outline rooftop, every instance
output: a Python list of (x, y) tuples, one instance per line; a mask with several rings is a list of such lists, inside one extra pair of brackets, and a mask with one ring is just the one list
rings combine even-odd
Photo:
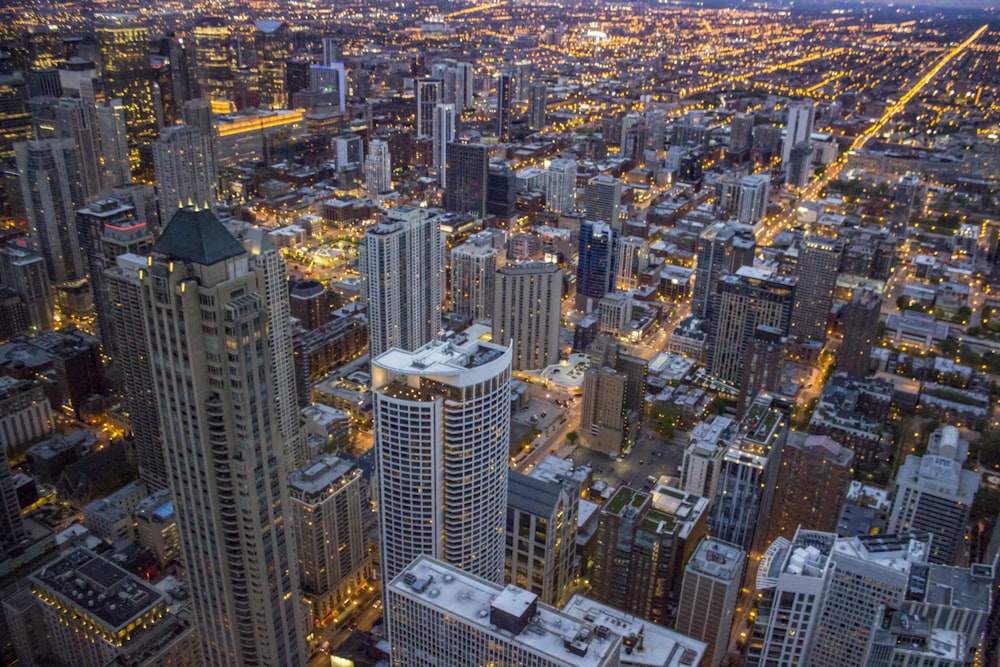
[(355, 464), (354, 460), (340, 455), (328, 454), (321, 454), (290, 474), (288, 480), (289, 489), (292, 496), (299, 500), (310, 502), (321, 500), (323, 496), (331, 495), (339, 488), (345, 485), (360, 474)]
[[(511, 355), (509, 348), (460, 334), (446, 342), (438, 340), (432, 341), (412, 352), (396, 348), (388, 350), (373, 361), (373, 369), (380, 370), (391, 375), (413, 375), (429, 377), (442, 376), (467, 376), (466, 380), (469, 384), (478, 382), (499, 372), (504, 367), (509, 368)], [(450, 379), (448, 384), (453, 384), (456, 380)], [(469, 372), (477, 369), (482, 372)]]
[(741, 575), (745, 558), (745, 552), (738, 546), (721, 540), (705, 538), (701, 541), (689, 560), (686, 568), (705, 576), (709, 576), (727, 583), (739, 578)]
[(246, 252), (239, 242), (229, 232), (214, 213), (207, 209), (196, 210), (182, 207), (172, 218), (154, 244), (152, 251), (172, 259), (191, 262), (205, 266), (209, 266), (242, 254)]

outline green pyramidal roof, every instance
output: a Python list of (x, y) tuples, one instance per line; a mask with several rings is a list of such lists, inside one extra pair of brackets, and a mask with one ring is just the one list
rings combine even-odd
[(206, 266), (212, 265), (245, 252), (242, 246), (225, 227), (215, 214), (208, 210), (180, 209), (169, 222), (163, 232), (153, 245), (152, 251), (176, 260), (187, 261)]

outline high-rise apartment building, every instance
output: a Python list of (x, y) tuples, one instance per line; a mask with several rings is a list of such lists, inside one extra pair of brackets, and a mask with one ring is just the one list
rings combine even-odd
[(717, 292), (719, 278), (726, 273), (735, 273), (740, 266), (752, 265), (756, 244), (753, 227), (720, 222), (706, 228), (699, 238), (697, 246), (697, 257), (692, 312), (699, 319), (706, 319), (711, 312), (713, 297)]
[(115, 188), (125, 186), (131, 183), (131, 156), (128, 139), (126, 114), (122, 99), (118, 98), (96, 103), (94, 109), (100, 143), (101, 170), (100, 175), (102, 188)]
[(685, 566), (674, 629), (683, 634), (706, 643), (707, 647), (702, 664), (711, 667), (718, 667), (727, 652), (746, 555), (738, 546), (720, 540), (705, 538), (698, 545)]
[(27, 241), (21, 240), (0, 245), (0, 284), (13, 289), (27, 307), (30, 323), (35, 330), (47, 330), (52, 328), (53, 318), (53, 300), (48, 272), (43, 256), (29, 248)]
[(963, 467), (968, 454), (968, 443), (962, 439), (958, 428), (948, 425), (931, 434), (926, 453), (923, 457), (911, 455), (907, 457), (897, 476), (893, 503), (887, 530), (891, 533), (911, 531), (931, 533), (933, 537), (932, 548), (927, 558), (931, 563), (953, 564), (965, 542), (966, 526), (972, 503), (980, 483), (979, 474)]
[(851, 479), (853, 452), (825, 435), (807, 435), (799, 430), (790, 432), (781, 455), (782, 459), (768, 529), (768, 544), (779, 536), (791, 539), (798, 527), (825, 532), (836, 532), (841, 508), (846, 498)]
[(6, 450), (6, 446), (0, 448), (0, 560), (5, 560), (8, 556), (16, 554), (21, 550), (28, 535), (25, 529), (21, 513), (21, 508), (12, 478)]
[(337, 103), (336, 107), (341, 113), (345, 111), (348, 86), (346, 69), (342, 62), (330, 62), (320, 65), (310, 65), (309, 70), (310, 89), (325, 93), (332, 93)]
[(416, 139), (431, 138), (432, 133), (434, 109), (438, 104), (443, 102), (443, 82), (439, 79), (422, 78), (414, 81), (416, 104)]
[(502, 71), (497, 78), (497, 104), (496, 131), (499, 142), (504, 143), (511, 141), (512, 114), (516, 91), (515, 90), (516, 78), (515, 74), (509, 71)]
[(371, 560), (365, 545), (363, 513), (370, 511), (366, 506), (367, 499), (363, 491), (361, 472), (353, 460), (339, 455), (321, 454), (289, 475), (290, 506), (289, 516), (296, 543), (303, 595), (316, 622), (320, 622), (338, 610), (371, 579)]
[(800, 189), (806, 187), (812, 174), (812, 144), (808, 141), (803, 141), (792, 146), (786, 168), (786, 183), (788, 186)]
[(165, 594), (102, 556), (80, 548), (70, 551), (31, 575), (32, 594), (46, 631), (48, 653), (62, 664), (84, 667), (104, 667), (108, 665), (175, 665), (179, 667), (194, 667), (205, 664), (201, 659), (195, 627), (184, 604), (171, 603)]
[(385, 220), (367, 230), (359, 255), (359, 266), (364, 284), (364, 292), (368, 308), (369, 336), (369, 352), (373, 360), (388, 349), (415, 350), (436, 337), (441, 329), (441, 311), (445, 258), (445, 247), (437, 212), (405, 206), (399, 206), (390, 210)]
[(490, 343), (458, 337), (449, 342), (433, 341), (413, 351), (393, 349), (372, 359), (372, 377), (379, 498), (382, 580), (389, 583), (422, 554), (437, 558), (497, 584), (503, 579), (508, 460), (509, 456), (511, 349)]
[(730, 124), (730, 129), (729, 152), (734, 155), (741, 155), (749, 152), (752, 144), (752, 134), (756, 119), (753, 113), (737, 113), (733, 118)]
[(149, 175), (153, 165), (149, 147), (162, 126), (162, 111), (154, 93), (155, 84), (150, 60), (149, 33), (147, 28), (127, 22), (98, 26), (96, 33), (101, 61), (101, 71), (106, 99), (121, 98), (124, 112), (132, 173)]
[(596, 221), (586, 220), (581, 223), (578, 245), (577, 284), (577, 303), (587, 302), (588, 307), (582, 309), (588, 311), (592, 310), (597, 301), (613, 290), (615, 273), (615, 244), (616, 234), (609, 224)]
[(742, 266), (733, 274), (726, 274), (720, 277), (717, 284), (718, 293), (713, 296), (712, 318), (706, 346), (708, 371), (715, 378), (738, 389), (746, 369), (746, 355), (753, 337), (759, 328), (767, 327), (782, 335), (788, 332), (795, 295), (795, 280), (764, 269)]
[(707, 420), (698, 423), (691, 431), (688, 445), (684, 451), (680, 487), (683, 491), (714, 500), (716, 493), (723, 457), (730, 444), (736, 441), (739, 424), (731, 418), (720, 415), (713, 415)]
[(541, 262), (525, 262), (504, 266), (496, 272), (493, 319), (493, 340), (501, 344), (511, 346), (513, 350), (513, 370), (541, 369), (559, 362), (559, 329), (563, 276), (562, 269), (556, 264)]
[(432, 166), (436, 171), (440, 184), (443, 188), (447, 183), (447, 152), (449, 143), (454, 141), (456, 129), (456, 109), (454, 104), (436, 104), (433, 110), (432, 145)]
[(814, 128), (816, 112), (816, 106), (813, 100), (807, 98), (790, 102), (788, 106), (788, 116), (786, 121), (782, 146), (782, 162), (787, 170), (790, 161), (793, 147), (803, 142), (809, 141)]
[(31, 114), (28, 105), (30, 95), (27, 82), (22, 72), (15, 72), (0, 74), (0, 164), (7, 166), (13, 166), (15, 158), (13, 147), (15, 143), (29, 140), (32, 136)]
[(192, 30), (193, 39), (197, 97), (208, 101), (231, 102), (234, 97), (234, 91), (236, 60), (232, 47), (229, 21), (226, 17), (205, 15), (197, 19)]
[(708, 500), (665, 485), (658, 485), (649, 493), (623, 486), (601, 507), (597, 536), (591, 594), (595, 599), (658, 623), (671, 624), (675, 614), (681, 588), (683, 571), (696, 546), (707, 534), (707, 516)]
[(32, 140), (14, 145), (23, 200), (33, 244), (44, 257), (50, 282), (60, 284), (84, 279), (86, 273), (83, 255), (76, 227), (76, 209), (84, 206), (84, 195), (81, 186), (78, 148), (71, 139), (50, 139), (40, 141)]
[(740, 425), (740, 430), (735, 441), (729, 443), (721, 460), (710, 522), (712, 536), (737, 545), (753, 557), (764, 551), (775, 486), (781, 462), (781, 453), (789, 428), (786, 408), (778, 398), (762, 392), (749, 408)]
[(585, 211), (587, 220), (604, 222), (610, 226), (616, 233), (621, 231), (620, 210), (623, 184), (621, 180), (611, 176), (602, 174), (591, 178), (588, 182), (585, 193)]
[(615, 289), (623, 292), (639, 288), (642, 274), (649, 266), (649, 244), (644, 238), (633, 236), (622, 236), (617, 239), (616, 250), (617, 259), (616, 264)]
[(79, 186), (85, 200), (90, 200), (97, 197), (103, 189), (101, 178), (101, 151), (94, 107), (87, 102), (77, 98), (42, 98), (32, 102), (33, 118), (37, 139), (70, 139), (77, 149)]
[(546, 123), (546, 109), (548, 94), (548, 89), (545, 83), (536, 81), (531, 83), (528, 89), (529, 93), (529, 110), (528, 114), (530, 128), (536, 130), (540, 130), (544, 128)]
[(539, 601), (538, 595), (511, 585), (505, 586), (421, 554), (392, 580), (386, 582), (388, 627), (393, 663), (417, 667), (506, 664), (539, 667), (619, 667), (622, 637), (607, 626), (603, 630), (584, 618), (570, 615)]
[(475, 238), (454, 248), (450, 255), (451, 277), (450, 291), (453, 310), (458, 314), (468, 318), (473, 321), (492, 318), (494, 314), (495, 286), (497, 281), (497, 270), (503, 265), (505, 253), (486, 242)]
[(789, 335), (824, 343), (827, 333), (827, 324), (833, 304), (833, 296), (839, 269), (843, 243), (835, 239), (819, 236), (808, 236), (802, 243), (795, 272), (797, 277), (795, 305), (793, 309)]
[(153, 379), (161, 425), (168, 484), (173, 494), (195, 617), (202, 640), (202, 665), (304, 665), (304, 629), (298, 597), (298, 574), (288, 519), (285, 449), (278, 412), (295, 406), (282, 404), (272, 357), (282, 348), (292, 349), (290, 340), (277, 345), (269, 306), (273, 304), (264, 269), (254, 267), (251, 256), (209, 210), (181, 209), (154, 244), (151, 264), (140, 273)]
[(447, 211), (482, 218), (486, 216), (489, 170), (487, 147), (481, 143), (481, 136), (475, 130), (459, 133), (454, 140), (446, 145), (447, 164), (446, 183), (444, 195), (444, 207)]
[(637, 424), (630, 417), (625, 399), (626, 395), (627, 376), (613, 367), (601, 366), (592, 366), (585, 371), (583, 384), (582, 407), (580, 427), (581, 437), (588, 447), (610, 454), (617, 455), (635, 431)]
[(365, 184), (369, 194), (386, 194), (392, 191), (391, 157), (388, 143), (378, 139), (372, 139), (369, 143), (368, 153), (364, 162)]
[(545, 178), (546, 208), (555, 213), (566, 214), (574, 212), (576, 205), (576, 185), (577, 163), (575, 159), (557, 158), (550, 161)]
[(181, 124), (165, 128), (152, 147), (159, 198), (161, 220), (169, 222), (180, 208), (189, 206), (214, 209), (217, 200), (215, 171), (211, 137), (204, 134), (194, 126)]
[(254, 36), (257, 54), (257, 63), (261, 105), (266, 108), (283, 109), (288, 107), (288, 96), (285, 87), (285, 72), (291, 49), (291, 34), (287, 22), (276, 20), (261, 20), (256, 22)]
[(760, 562), (756, 583), (758, 591), (758, 610), (747, 644), (746, 664), (755, 667), (770, 665), (798, 665), (813, 664), (809, 655), (809, 647), (820, 625), (822, 602), (826, 595), (835, 567), (831, 558), (837, 534), (799, 529), (792, 541), (779, 537), (767, 550)]
[(844, 328), (843, 339), (837, 354), (837, 370), (845, 372), (854, 379), (861, 379), (869, 374), (871, 362), (872, 350), (875, 345), (882, 304), (882, 297), (871, 289), (860, 289), (855, 291), (844, 315)]

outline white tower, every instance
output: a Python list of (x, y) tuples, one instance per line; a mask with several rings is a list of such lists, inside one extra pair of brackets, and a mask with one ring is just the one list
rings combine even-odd
[(792, 148), (799, 143), (809, 140), (814, 128), (816, 109), (814, 100), (804, 99), (797, 101), (790, 102), (788, 108), (788, 118), (785, 128), (784, 140), (782, 146), (782, 162), (784, 169), (788, 166), (791, 156)]
[(188, 206), (203, 208), (213, 208), (216, 202), (215, 179), (211, 138), (204, 135), (195, 127), (182, 124), (163, 129), (159, 139), (152, 144), (154, 166), (159, 193), (161, 220), (164, 224), (168, 224), (178, 209)]
[(456, 110), (454, 104), (438, 104), (434, 107), (433, 116), (432, 141), (433, 166), (438, 175), (440, 184), (443, 188), (446, 183), (447, 156), (446, 152), (448, 143), (455, 140), (455, 124)]
[(372, 139), (369, 143), (368, 154), (364, 161), (365, 184), (370, 194), (384, 194), (392, 191), (391, 170), (391, 158), (388, 143), (378, 139)]
[(571, 213), (575, 210), (576, 190), (577, 162), (572, 159), (556, 158), (549, 163), (546, 179), (546, 196), (547, 206), (550, 211), (562, 214)]

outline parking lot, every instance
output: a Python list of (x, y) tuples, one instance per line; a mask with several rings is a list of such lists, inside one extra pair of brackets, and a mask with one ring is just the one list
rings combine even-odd
[(682, 464), (684, 451), (688, 438), (688, 432), (678, 430), (669, 441), (665, 441), (650, 430), (643, 427), (637, 442), (628, 455), (622, 460), (610, 460), (607, 454), (589, 450), (582, 446), (577, 446), (570, 456), (577, 465), (587, 465), (592, 468), (595, 480), (602, 480), (613, 486), (627, 485), (634, 488), (642, 488), (649, 486), (648, 477), (670, 476), (673, 485), (679, 484), (679, 474), (678, 467)]

